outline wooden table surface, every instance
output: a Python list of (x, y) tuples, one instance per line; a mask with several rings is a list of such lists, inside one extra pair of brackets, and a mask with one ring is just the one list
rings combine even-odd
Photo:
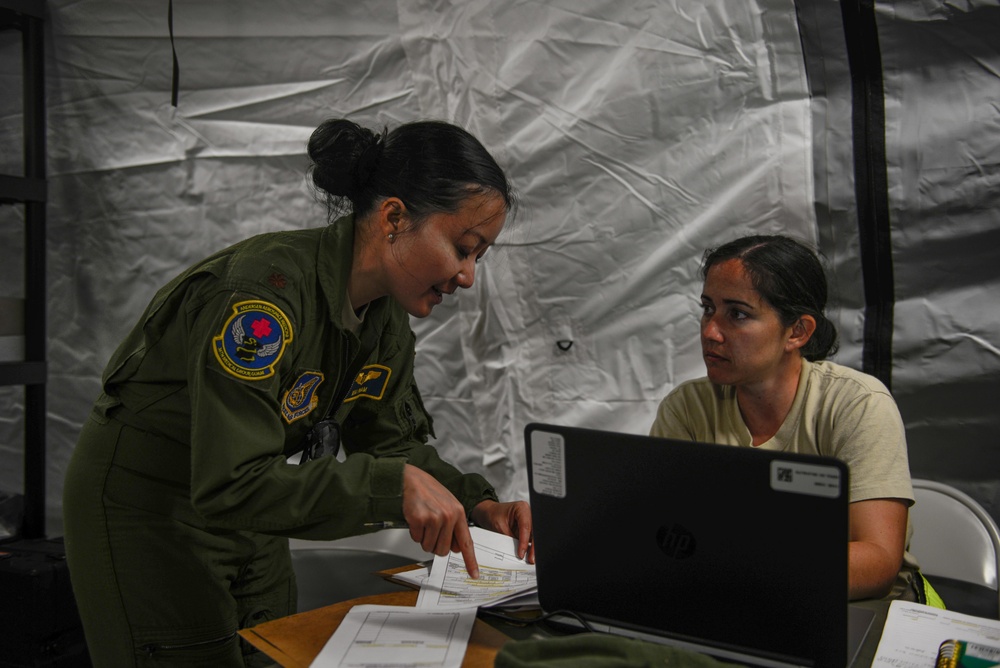
[[(300, 613), (268, 622), (240, 631), (240, 635), (252, 645), (266, 654), (284, 668), (308, 668), (353, 606), (367, 604), (383, 605), (414, 606), (419, 592), (412, 590), (402, 591), (363, 597)], [(495, 657), (501, 646), (511, 638), (481, 620), (476, 618), (463, 663), (463, 668), (492, 668)]]
[[(308, 668), (353, 606), (362, 604), (414, 606), (418, 595), (417, 589), (407, 588), (400, 591), (361, 597), (274, 620), (239, 632), (241, 636), (284, 668)], [(492, 668), (498, 650), (513, 638), (477, 617), (474, 624), (465, 656), (462, 664), (462, 668)], [(876, 617), (863, 646), (851, 668), (866, 668), (872, 664), (888, 609), (888, 603), (884, 601), (864, 601), (859, 605), (875, 610)], [(373, 574), (392, 581), (392, 575), (419, 567), (415, 564), (408, 566), (378, 572)], [(506, 625), (517, 639), (525, 630)], [(539, 631), (536, 635), (550, 635), (547, 631)]]

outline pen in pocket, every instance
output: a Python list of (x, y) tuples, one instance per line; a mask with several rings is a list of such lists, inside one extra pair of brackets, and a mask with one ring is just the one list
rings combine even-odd
[(380, 521), (378, 522), (370, 522), (362, 524), (366, 528), (387, 529), (390, 528), (408, 528), (408, 524), (404, 521)]

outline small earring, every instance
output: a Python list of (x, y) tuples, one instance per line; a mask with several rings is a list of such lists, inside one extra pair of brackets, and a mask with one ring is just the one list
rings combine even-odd
[(395, 237), (394, 233), (389, 233), (387, 236), (389, 243), (394, 243), (394, 239)]

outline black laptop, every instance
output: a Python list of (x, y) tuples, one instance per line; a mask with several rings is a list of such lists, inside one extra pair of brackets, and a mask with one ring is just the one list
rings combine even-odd
[(853, 658), (872, 620), (872, 611), (856, 608), (849, 639), (848, 602), (848, 467), (837, 459), (534, 423), (525, 428), (529, 490), (533, 516), (539, 600), (545, 612), (578, 614), (594, 629), (668, 643), (697, 650), (720, 659), (756, 666), (812, 666), (818, 668), (845, 668)]

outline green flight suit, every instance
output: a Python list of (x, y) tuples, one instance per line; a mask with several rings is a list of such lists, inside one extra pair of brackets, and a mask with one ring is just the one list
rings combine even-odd
[[(65, 539), (71, 577), (95, 666), (168, 665), (244, 665), (236, 630), (295, 612), (295, 586), (286, 537), (327, 540), (362, 533), (366, 522), (402, 519), (402, 473), (406, 461), (426, 470), (453, 492), (468, 512), (480, 502), (497, 496), (482, 476), (462, 473), (441, 460), (426, 440), (433, 431), (413, 379), (414, 338), (406, 312), (388, 297), (371, 302), (356, 336), (341, 325), (354, 239), (353, 219), (346, 217), (325, 228), (265, 234), (241, 242), (198, 263), (161, 289), (113, 356), (103, 376), (103, 391), (82, 431), (67, 472), (64, 495)], [(302, 449), (305, 435), (325, 417), (338, 424), (346, 460), (325, 456), (294, 465), (286, 459)]]

